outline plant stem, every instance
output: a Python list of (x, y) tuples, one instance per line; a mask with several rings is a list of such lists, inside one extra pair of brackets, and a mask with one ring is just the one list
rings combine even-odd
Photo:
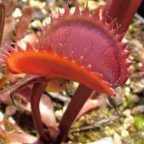
[(3, 33), (5, 20), (5, 7), (1, 2), (0, 5), (0, 43), (1, 45)]
[(39, 78), (39, 81), (36, 81), (33, 86), (32, 90), (31, 103), (32, 115), (35, 127), (37, 130), (39, 134), (41, 139), (47, 142), (51, 141), (50, 140), (50, 136), (49, 134), (47, 135), (45, 134), (43, 124), (41, 120), (41, 118), (39, 108), (40, 99), (42, 95), (42, 93), (43, 93), (46, 86), (46, 82), (42, 79), (41, 81)]
[(55, 142), (55, 144), (59, 144), (64, 140), (67, 135), (70, 128), (73, 122), (79, 113), (81, 109), (87, 100), (90, 96), (92, 92), (92, 90), (82, 85), (78, 88), (78, 89), (74, 96), (73, 96), (71, 101), (68, 106), (63, 116), (59, 126), (60, 132)]
[(120, 33), (124, 33), (126, 32), (131, 21), (133, 17), (133, 16), (137, 10), (140, 5), (142, 1), (143, 0), (124, 0), (126, 1), (122, 0), (107, 0), (106, 7), (105, 5), (104, 11), (104, 15), (109, 22), (110, 18), (112, 20), (116, 20), (117, 23), (121, 25), (121, 27), (119, 31)]

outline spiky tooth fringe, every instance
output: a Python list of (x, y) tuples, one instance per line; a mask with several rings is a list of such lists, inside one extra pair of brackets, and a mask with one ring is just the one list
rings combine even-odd
[(79, 16), (80, 14), (80, 9), (79, 5), (76, 5), (73, 15)]
[(64, 12), (63, 16), (69, 16), (70, 12), (69, 6), (66, 4), (64, 6)]

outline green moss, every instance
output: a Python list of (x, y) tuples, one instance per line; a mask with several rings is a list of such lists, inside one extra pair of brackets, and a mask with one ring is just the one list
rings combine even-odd
[(134, 119), (134, 127), (139, 130), (144, 130), (144, 115), (137, 115), (139, 116), (135, 116)]

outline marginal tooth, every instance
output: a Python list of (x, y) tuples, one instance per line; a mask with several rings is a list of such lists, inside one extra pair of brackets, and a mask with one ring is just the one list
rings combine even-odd
[[(50, 28), (46, 25), (41, 29), (41, 33), (43, 37), (46, 36), (48, 28)], [(50, 23), (52, 23), (52, 18), (49, 14)]]
[(27, 43), (27, 45), (26, 49), (29, 50), (33, 50), (33, 48), (31, 44), (29, 43)]
[(111, 86), (109, 87), (113, 86), (108, 82), (104, 80), (103, 79), (103, 83), (106, 85)]
[[(112, 89), (112, 85), (108, 82), (104, 80), (101, 81), (103, 85), (102, 89), (103, 88), (104, 88), (106, 93), (110, 93), (114, 96), (115, 96), (115, 92), (113, 88)], [(107, 86), (107, 87), (106, 88), (106, 86)]]
[(11, 52), (5, 51), (2, 53), (6, 56), (8, 56), (10, 53)]
[(6, 55), (2, 53), (0, 57), (3, 59), (5, 59), (7, 56)]
[(90, 16), (90, 13), (88, 8), (85, 8), (83, 12), (81, 13), (85, 16)]
[(66, 3), (64, 6), (64, 12), (63, 16), (68, 16), (70, 12), (69, 7)]
[(9, 51), (9, 53), (16, 52), (16, 48), (11, 48)]
[(124, 59), (128, 58), (129, 54), (129, 51), (126, 49), (124, 49), (121, 54), (121, 58)]
[(122, 43), (122, 45), (123, 49), (127, 49), (128, 46), (127, 43)]
[(84, 58), (84, 56), (80, 56), (80, 59), (83, 60)]
[(18, 51), (18, 47), (16, 45), (15, 50), (16, 53)]
[(124, 48), (123, 49), (123, 44), (122, 43), (118, 41), (117, 44), (117, 45), (122, 52)]
[(88, 64), (87, 68), (91, 69), (92, 67), (92, 65), (90, 64)]
[(117, 40), (120, 41), (122, 40), (124, 35), (122, 34), (117, 34), (116, 37)]
[(116, 28), (117, 20), (116, 18), (112, 19), (111, 17), (111, 24), (112, 28)]
[(114, 94), (111, 96), (116, 96), (115, 90), (111, 87), (110, 89), (109, 87), (110, 91)]
[[(51, 24), (51, 18), (48, 16), (43, 22), (43, 27), (45, 27), (50, 24)], [(42, 31), (42, 28), (41, 29)]]
[(132, 64), (126, 64), (126, 65), (128, 69), (131, 65)]
[(112, 35), (116, 35), (117, 34), (117, 30), (113, 27), (111, 31)]
[(99, 15), (99, 20), (101, 21), (105, 20), (103, 18), (103, 9), (99, 9), (99, 13), (98, 17)]
[(4, 64), (5, 64), (5, 63), (4, 59), (0, 59), (0, 63), (1, 65)]
[(78, 16), (79, 14), (80, 16), (80, 10), (79, 5), (76, 5), (75, 10), (73, 14), (74, 15)]
[(92, 16), (95, 21), (99, 21), (99, 19), (98, 15), (95, 14), (93, 15)]
[(55, 21), (59, 20), (60, 16), (59, 14), (54, 14), (56, 15), (52, 15), (52, 22), (56, 22)]
[(126, 63), (128, 64), (132, 64), (132, 61), (130, 59), (126, 59)]
[(132, 61), (128, 59), (126, 59), (126, 65), (129, 66), (132, 64)]
[(68, 57), (64, 57), (65, 60), (68, 60)]
[(128, 45), (125, 47), (125, 51), (126, 49), (130, 55), (130, 51)]
[(127, 56), (131, 53), (126, 49), (123, 50), (125, 51), (123, 51), (126, 56)]
[(0, 54), (0, 61), (3, 62), (4, 62), (4, 60), (2, 56)]
[(3, 52), (2, 50), (3, 54), (9, 54), (13, 48), (10, 46), (5, 49), (3, 49)]
[(115, 27), (115, 28), (117, 32), (118, 33), (121, 29), (121, 25), (120, 24), (116, 22)]
[(113, 26), (114, 28), (113, 23), (106, 22), (108, 23), (108, 26), (109, 30), (113, 30)]
[(102, 73), (94, 72), (90, 72), (95, 75), (95, 74), (99, 76), (99, 77), (103, 79), (103, 74)]
[[(53, 23), (54, 19), (55, 19), (53, 15), (51, 14), (49, 14), (50, 22)], [(44, 27), (44, 30), (46, 33), (45, 29)]]
[(59, 18), (62, 14), (60, 9), (59, 7), (57, 11), (58, 12), (58, 16)]
[(101, 82), (110, 87), (112, 87), (112, 85), (107, 81), (105, 81), (102, 73), (94, 72), (90, 72), (93, 74), (99, 76), (100, 80), (101, 79), (103, 80)]
[(120, 53), (126, 53), (123, 51), (127, 50), (127, 44), (124, 44), (118, 41), (117, 44), (118, 48), (119, 46)]
[(0, 61), (4, 60), (3, 59), (0, 54)]
[(102, 82), (106, 85), (112, 88), (112, 84), (107, 81), (103, 79)]

